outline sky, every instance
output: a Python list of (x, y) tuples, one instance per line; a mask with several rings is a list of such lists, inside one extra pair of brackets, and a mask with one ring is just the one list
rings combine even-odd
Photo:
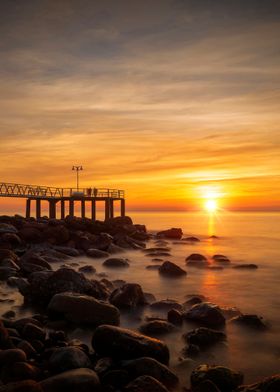
[[(72, 165), (83, 165), (84, 169), (81, 175), (81, 186), (125, 189), (129, 208), (137, 210), (189, 210), (201, 208), (205, 200), (216, 198), (220, 208), (228, 210), (280, 210), (280, 86), (280, 2), (276, 0), (136, 0), (1, 0), (0, 5), (0, 154), (1, 158), (0, 181), (68, 187), (75, 186), (75, 173), (71, 171)], [(1, 203), (13, 208), (14, 200), (2, 199)]]

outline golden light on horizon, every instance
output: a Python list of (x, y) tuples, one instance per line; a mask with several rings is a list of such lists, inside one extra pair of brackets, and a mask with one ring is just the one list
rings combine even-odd
[(206, 201), (204, 206), (207, 212), (212, 213), (216, 212), (218, 207), (217, 201), (213, 199), (210, 199)]

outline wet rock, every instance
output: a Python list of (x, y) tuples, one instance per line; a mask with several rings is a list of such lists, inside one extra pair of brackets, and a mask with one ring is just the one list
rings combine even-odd
[(169, 351), (167, 346), (162, 341), (145, 336), (127, 329), (105, 325), (102, 325), (96, 329), (93, 335), (92, 342), (93, 349), (101, 356), (107, 356), (118, 359), (133, 359), (143, 357), (151, 357), (164, 364), (168, 364), (169, 358)]
[(29, 341), (36, 340), (44, 341), (45, 339), (46, 334), (44, 330), (38, 326), (34, 324), (30, 323), (27, 323), (24, 327), (22, 333), (23, 338)]
[(159, 258), (154, 258), (150, 261), (155, 262), (163, 262), (163, 259)]
[(78, 257), (80, 254), (80, 252), (76, 249), (72, 247), (66, 246), (54, 246), (53, 249), (68, 256), (74, 257)]
[(183, 308), (181, 304), (178, 301), (170, 299), (164, 299), (166, 300), (162, 300), (154, 302), (149, 306), (153, 309), (155, 309), (165, 311), (170, 311), (168, 310), (175, 309), (181, 311), (183, 310)]
[(4, 223), (0, 223), (0, 234), (8, 233), (12, 233), (17, 234), (18, 231), (16, 227), (11, 224)]
[(181, 325), (183, 321), (183, 317), (182, 312), (176, 309), (172, 309), (168, 311), (167, 318), (169, 322), (175, 325)]
[(100, 358), (96, 363), (94, 367), (94, 369), (98, 375), (102, 374), (106, 372), (113, 366), (113, 362), (112, 358), (108, 357), (103, 357), (105, 358)]
[(166, 261), (160, 266), (159, 271), (160, 274), (165, 276), (168, 277), (179, 277), (184, 276), (187, 274), (186, 271), (181, 268), (177, 265), (169, 261)]
[(4, 313), (2, 315), (3, 318), (12, 319), (16, 316), (16, 313), (12, 310), (8, 310), (10, 311), (7, 311)]
[(174, 325), (166, 321), (162, 320), (152, 320), (154, 321), (149, 321), (139, 327), (140, 332), (150, 336), (166, 334), (171, 332), (174, 331), (175, 327)]
[(95, 273), (96, 271), (96, 270), (93, 266), (89, 265), (84, 265), (86, 266), (83, 266), (79, 268), (79, 272), (86, 273)]
[(108, 386), (108, 385), (113, 387), (114, 388), (120, 389), (124, 387), (127, 385), (130, 379), (128, 372), (122, 369), (114, 369), (116, 370), (111, 370), (105, 373), (101, 378), (102, 385)]
[(119, 325), (120, 317), (118, 309), (114, 306), (102, 301), (100, 301), (92, 297), (75, 293), (67, 292), (57, 294), (52, 298), (48, 306), (48, 312), (51, 314), (61, 314), (69, 321), (79, 324), (78, 323), (96, 325), (106, 324)]
[(163, 247), (152, 247), (144, 249), (143, 250), (144, 253), (152, 254), (153, 253), (164, 252), (168, 252), (172, 249), (170, 248), (165, 246)]
[(104, 257), (108, 257), (110, 253), (111, 254), (120, 253), (124, 252), (124, 249), (117, 245), (113, 243), (111, 243), (107, 248), (108, 255)]
[(110, 303), (114, 305), (119, 308), (129, 308), (137, 306), (146, 304), (146, 301), (145, 296), (141, 287), (139, 284), (135, 284), (130, 283), (126, 284), (125, 284), (119, 288), (115, 289), (112, 293), (109, 299)]
[(225, 318), (222, 313), (220, 309), (217, 305), (208, 302), (204, 302), (192, 306), (189, 310), (184, 313), (184, 317), (185, 319), (195, 321), (210, 327), (214, 327), (223, 326), (225, 323)]
[(108, 252), (98, 249), (91, 248), (87, 250), (87, 256), (94, 258), (104, 258), (109, 256), (110, 254)]
[(156, 360), (152, 358), (147, 357), (143, 357), (134, 360), (126, 361), (122, 361), (122, 366), (129, 374), (132, 378), (136, 378), (140, 376), (147, 375), (152, 377), (156, 379), (163, 384), (168, 388), (172, 388), (178, 384), (179, 380), (176, 374), (171, 371), (168, 367), (162, 364)]
[(183, 232), (181, 228), (172, 228), (170, 229), (158, 232), (157, 235), (157, 237), (160, 237), (174, 239), (181, 239)]
[(48, 270), (48, 268), (43, 267), (39, 265), (28, 263), (22, 263), (21, 266), (21, 273), (26, 276), (27, 276), (35, 272), (39, 272)]
[(62, 347), (56, 349), (51, 356), (48, 363), (49, 368), (52, 372), (56, 373), (60, 373), (68, 370), (80, 368), (87, 368), (91, 366), (91, 362), (89, 358), (80, 348), (74, 347)]
[(203, 296), (197, 295), (193, 295), (195, 296), (191, 296), (186, 302), (185, 300), (184, 306), (192, 306), (196, 304), (198, 304), (204, 302), (206, 298)]
[(109, 258), (103, 262), (104, 267), (117, 268), (129, 267), (129, 263), (127, 259), (121, 258)]
[(41, 256), (31, 251), (32, 252), (26, 252), (24, 256), (20, 258), (20, 265), (27, 263), (30, 264), (34, 264), (45, 268), (46, 269), (50, 270), (52, 269), (49, 263)]
[(18, 270), (20, 269), (18, 265), (19, 264), (17, 264), (11, 259), (7, 258), (0, 260), (0, 267), (8, 267), (13, 269)]
[(18, 349), (20, 349), (25, 352), (25, 353), (27, 357), (28, 358), (32, 357), (36, 354), (36, 350), (34, 348), (31, 343), (26, 340), (22, 340), (17, 346)]
[(18, 362), (26, 362), (27, 358), (25, 353), (23, 350), (17, 349), (8, 349), (0, 351), (0, 367), (3, 366), (11, 366), (13, 363)]
[(26, 380), (37, 380), (39, 379), (40, 371), (38, 367), (34, 366), (31, 364), (24, 362), (16, 362), (9, 366), (7, 366), (2, 368), (2, 380), (6, 383), (17, 380), (17, 381)]
[(193, 253), (186, 258), (186, 265), (189, 266), (201, 268), (207, 267), (209, 264), (209, 263), (206, 257), (200, 254), (194, 253)]
[(231, 319), (230, 322), (234, 323), (253, 329), (262, 331), (268, 329), (268, 325), (266, 323), (263, 319), (263, 318), (257, 315), (246, 314), (242, 314)]
[(66, 243), (70, 238), (69, 230), (63, 225), (54, 225), (56, 226), (49, 225), (44, 231), (43, 233), (44, 239), (48, 239), (50, 243), (59, 245), (62, 244)]
[(183, 238), (182, 237), (182, 241), (193, 242), (200, 242), (200, 239), (196, 237), (192, 236), (187, 237)]
[(243, 269), (247, 270), (247, 269), (251, 270), (258, 269), (258, 265), (254, 264), (241, 264), (233, 266), (234, 269)]
[(167, 388), (161, 383), (154, 378), (150, 376), (146, 375), (144, 375), (137, 378), (128, 384), (124, 390), (126, 392), (168, 392)]
[(209, 380), (206, 380), (201, 383), (195, 388), (194, 392), (220, 392), (220, 391), (217, 387), (213, 382)]
[(149, 304), (156, 301), (156, 297), (151, 293), (148, 293), (144, 292), (144, 295), (146, 304)]
[(14, 382), (4, 385), (6, 386), (0, 386), (0, 392), (44, 392), (40, 385), (40, 384), (33, 380), (26, 380), (22, 381)]
[(221, 392), (234, 391), (243, 381), (243, 373), (221, 366), (199, 365), (191, 374), (191, 387), (195, 388), (205, 381), (208, 380), (214, 383)]
[(18, 263), (19, 259), (17, 255), (11, 250), (7, 249), (1, 249), (0, 247), (0, 259), (1, 261), (5, 259), (9, 259), (15, 262), (16, 263)]
[(236, 392), (279, 392), (280, 390), (280, 375), (273, 375), (275, 376), (268, 377), (263, 380), (260, 382), (254, 384), (248, 385), (243, 385), (237, 388)]
[(0, 267), (0, 281), (5, 281), (9, 279), (9, 278), (17, 275), (17, 270), (13, 268), (7, 267)]
[(99, 387), (100, 383), (97, 374), (93, 370), (85, 368), (81, 368), (77, 369), (73, 369), (48, 378), (42, 381), (40, 384), (44, 392), (60, 392), (64, 391), (71, 392), (92, 392), (99, 391)]
[(212, 256), (212, 259), (216, 262), (222, 263), (225, 264), (230, 263), (230, 259), (226, 256), (221, 254), (216, 254)]
[(197, 358), (201, 352), (199, 346), (192, 344), (190, 344), (183, 348), (181, 352), (184, 358)]
[(41, 231), (37, 228), (33, 227), (24, 227), (19, 230), (19, 234), (18, 234), (21, 239), (28, 243), (39, 243), (43, 241), (43, 235)]
[(201, 348), (206, 348), (219, 342), (225, 341), (226, 339), (226, 335), (222, 332), (211, 329), (209, 328), (201, 327), (193, 330), (183, 335), (184, 339), (188, 342), (187, 343), (195, 345)]

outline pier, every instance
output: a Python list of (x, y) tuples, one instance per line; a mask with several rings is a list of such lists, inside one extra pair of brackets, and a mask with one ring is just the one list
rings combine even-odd
[(49, 204), (49, 218), (56, 219), (58, 210), (60, 219), (65, 219), (67, 208), (68, 206), (68, 215), (75, 217), (75, 204), (80, 203), (81, 211), (81, 217), (86, 218), (86, 205), (90, 204), (91, 218), (92, 220), (96, 220), (96, 206), (97, 202), (104, 202), (105, 219), (114, 217), (114, 201), (120, 201), (120, 215), (125, 217), (125, 195), (123, 190), (99, 188), (85, 188), (76, 190), (72, 188), (65, 188), (9, 183), (1, 183), (0, 185), (0, 197), (5, 197), (22, 198), (26, 199), (26, 218), (30, 218), (31, 214), (32, 206), (35, 202), (35, 215), (37, 219), (41, 218), (42, 210), (42, 201), (47, 201)]

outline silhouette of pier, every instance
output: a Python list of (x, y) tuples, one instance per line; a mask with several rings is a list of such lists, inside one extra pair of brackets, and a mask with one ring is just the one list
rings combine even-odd
[(120, 201), (120, 212), (121, 216), (125, 216), (125, 195), (123, 190), (99, 188), (83, 188), (78, 190), (71, 188), (63, 188), (34, 185), (7, 183), (2, 182), (0, 185), (0, 197), (26, 198), (26, 219), (31, 217), (32, 202), (35, 202), (35, 212), (37, 220), (41, 217), (42, 209), (41, 210), (42, 201), (47, 201), (49, 204), (49, 218), (55, 219), (57, 216), (57, 207), (60, 207), (60, 218), (64, 220), (66, 213), (66, 208), (68, 203), (69, 216), (75, 216), (75, 204), (80, 203), (81, 211), (81, 216), (83, 219), (86, 215), (86, 206), (89, 202), (91, 213), (91, 219), (96, 221), (96, 206), (97, 202), (103, 202), (105, 205), (105, 219), (114, 217), (114, 201)]

